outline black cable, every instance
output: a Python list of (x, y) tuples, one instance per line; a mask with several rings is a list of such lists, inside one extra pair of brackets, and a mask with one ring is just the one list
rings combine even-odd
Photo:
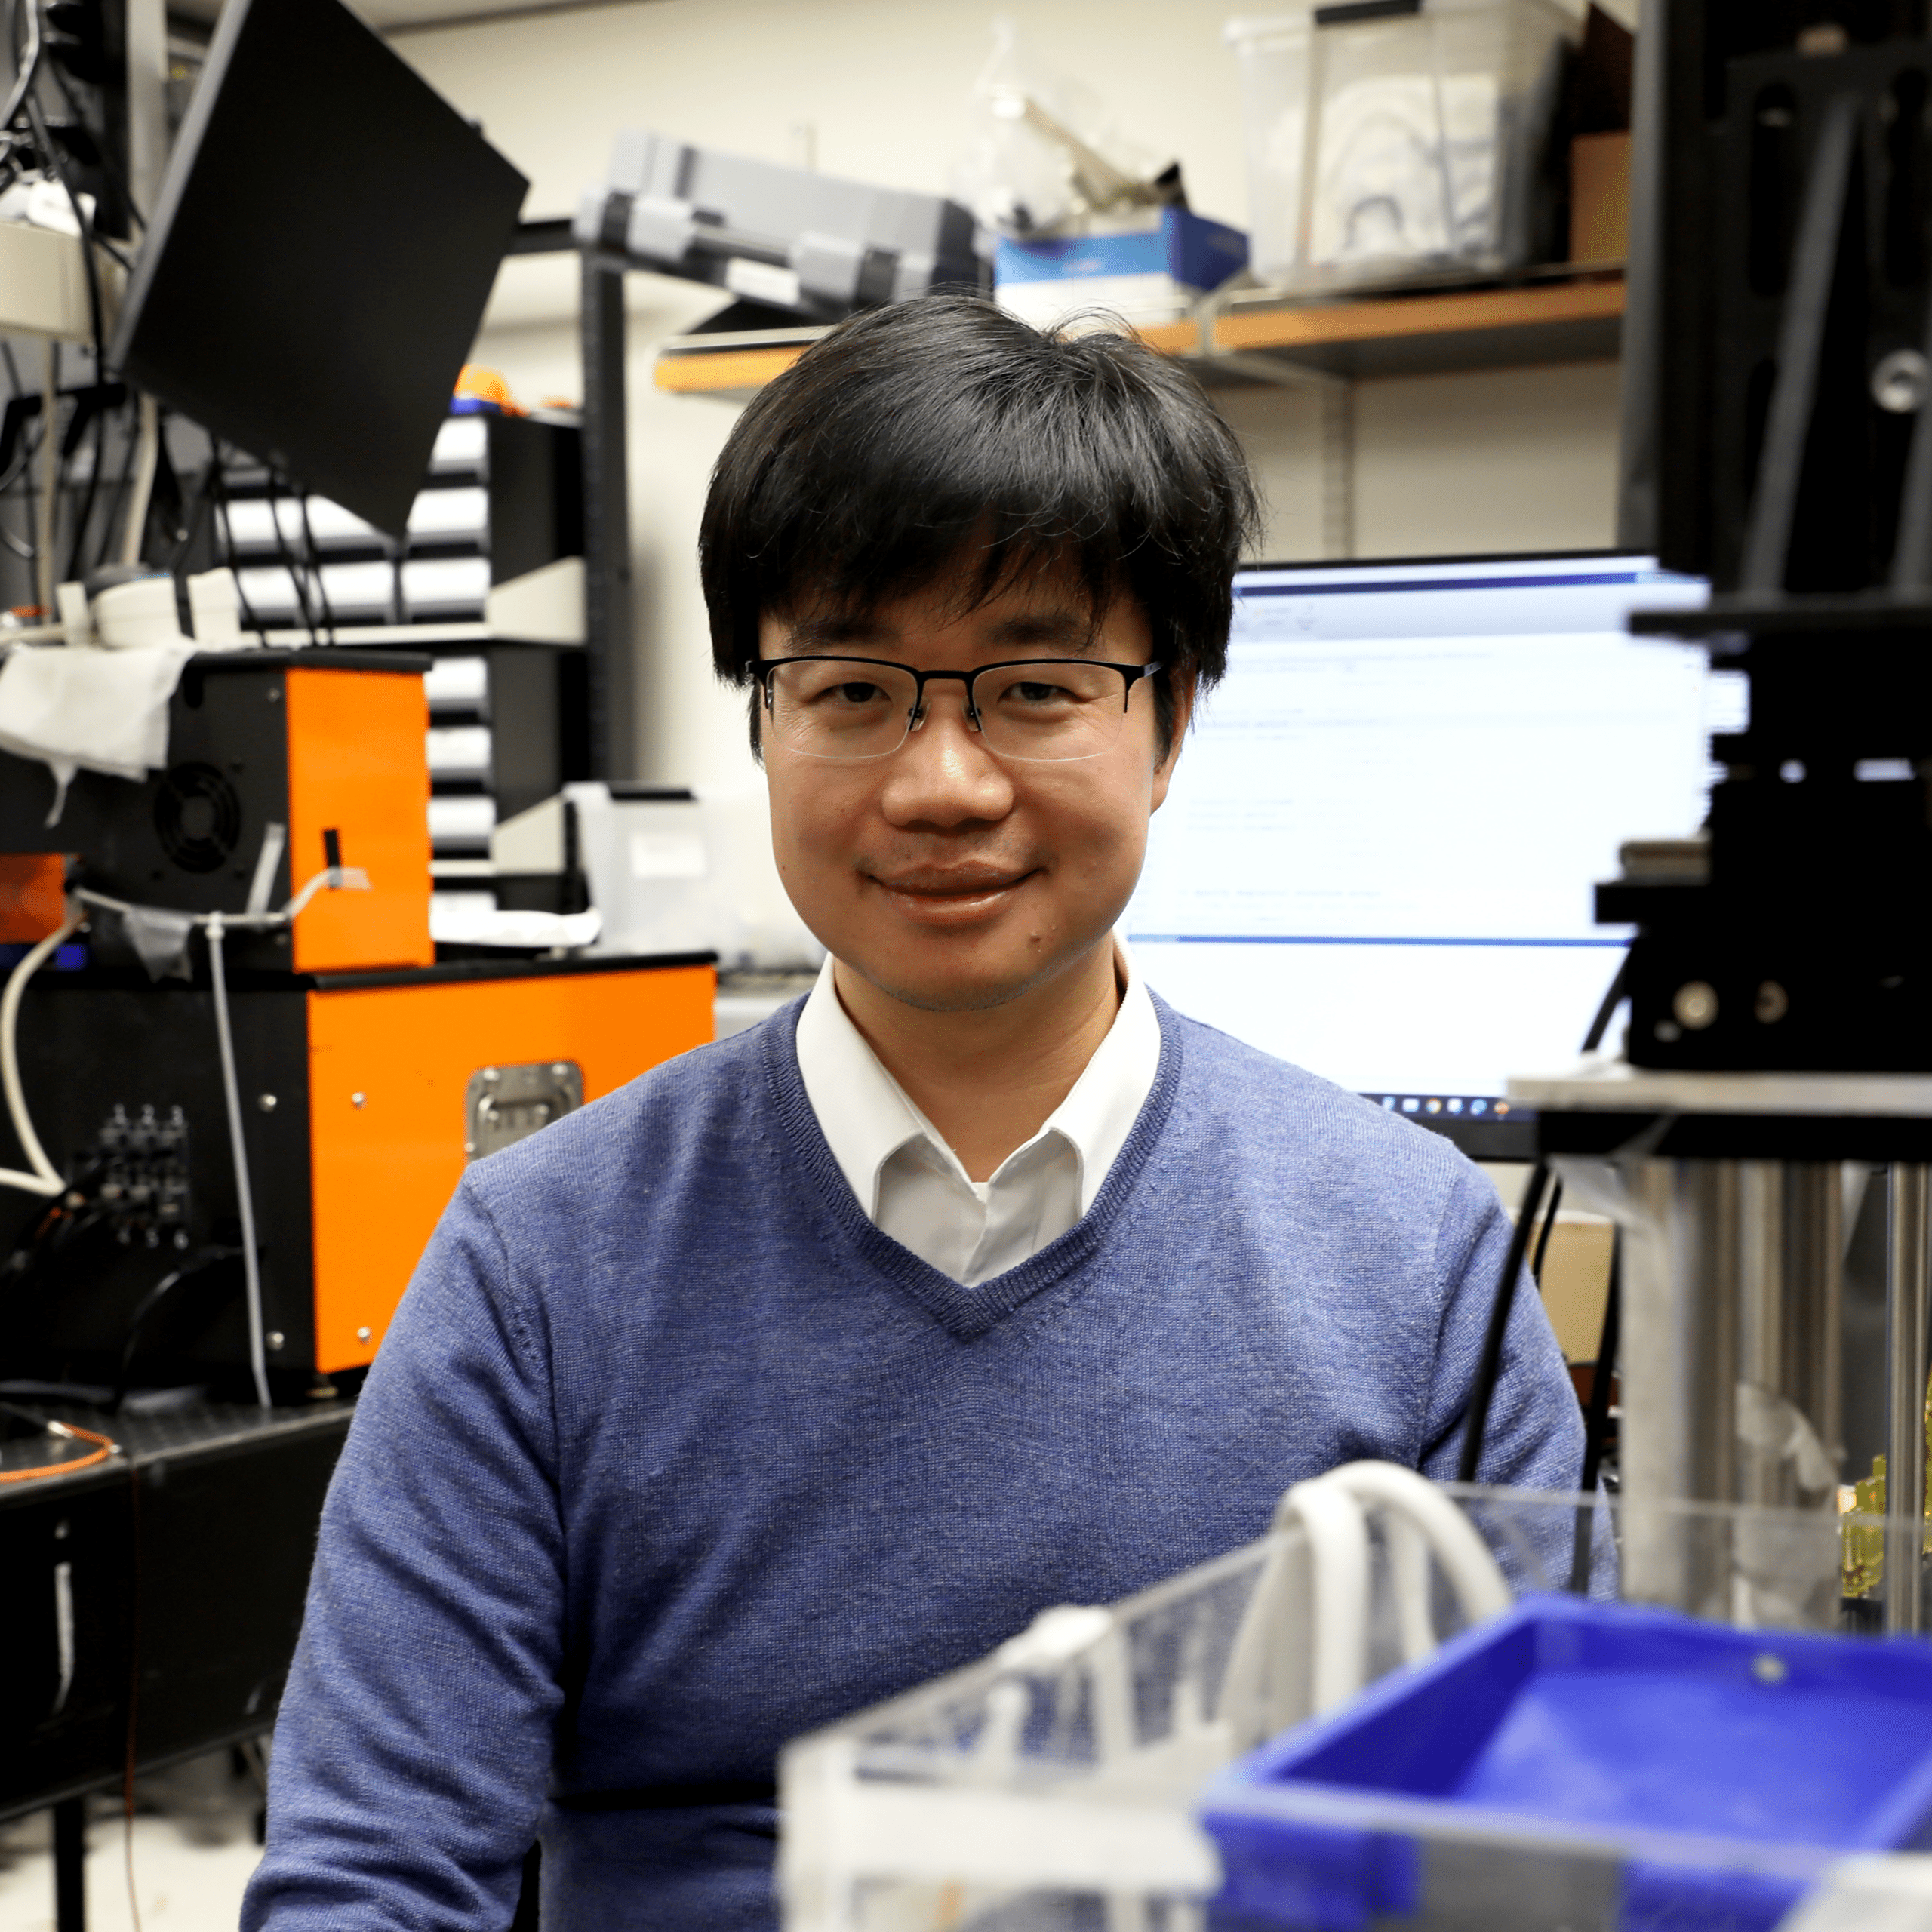
[(211, 1244), (199, 1250), (165, 1275), (147, 1293), (131, 1315), (109, 1407), (117, 1413), (125, 1403), (134, 1361), (145, 1324), (177, 1287), (223, 1260), (239, 1257), (240, 1249)]
[(210, 471), (205, 483), (212, 489), (211, 501), (216, 510), (216, 525), (227, 566), (235, 577), (238, 600), (245, 628), (254, 632), (264, 648), (269, 642), (266, 626), (252, 608), (242, 582), (242, 571), (232, 536), (232, 522), (227, 513), (228, 499), (226, 460), (223, 444), (211, 438)]
[(8, 0), (7, 37), (11, 65), (17, 73), (4, 109), (0, 109), (0, 141), (5, 142), (10, 158), (15, 145), (16, 121), (31, 97), (45, 51), (45, 41), (37, 0), (29, 0), (28, 15), (31, 32), (24, 60), (17, 51), (19, 0)]
[(307, 561), (314, 574), (315, 587), (329, 645), (334, 648), (337, 643), (334, 620), (310, 520), (308, 493), (298, 488), (297, 492)]
[(1569, 1587), (1573, 1594), (1588, 1593), (1595, 1494), (1607, 1438), (1620, 1339), (1623, 1230), (1614, 1228), (1608, 1287), (1589, 1398), (1585, 1410), (1586, 1441), (1579, 1490), (1592, 1500), (1578, 1507), (1575, 1543)]
[[(1484, 1436), (1502, 1364), (1504, 1342), (1531, 1230), (1551, 1175), (1547, 1159), (1540, 1159), (1532, 1171), (1512, 1236), (1504, 1269), (1495, 1287), (1484, 1348), (1467, 1407), (1465, 1435), (1459, 1473), (1460, 1481), (1474, 1482), (1480, 1462)], [(1625, 994), (1630, 958), (1627, 951), (1586, 1034), (1584, 1051), (1595, 1051)]]
[(1533, 1168), (1521, 1202), (1500, 1280), (1494, 1293), (1483, 1349), (1466, 1413), (1465, 1433), (1457, 1480), (1469, 1484), (1476, 1481), (1490, 1411), (1500, 1374), (1506, 1332), (1513, 1306), (1515, 1291), (1551, 1171), (1546, 1160), (1539, 1160)]
[(269, 503), (278, 552), (293, 586), (303, 627), (307, 631), (311, 648), (319, 647), (320, 638), (309, 603), (307, 586), (281, 528), (279, 511), (281, 479), (272, 466), (266, 469)]
[[(20, 553), (29, 561), (37, 564), (38, 558), (38, 520), (36, 512), (38, 491), (36, 464), (29, 460), (20, 474), (24, 481), (23, 504), (29, 537), (27, 548)], [(40, 423), (39, 435), (32, 445), (32, 456), (38, 457), (43, 446), (41, 438), (51, 432), (51, 426), (42, 420), (46, 414), (45, 393), (35, 420)], [(7, 350), (8, 366), (17, 394), (25, 395), (9, 346)], [(51, 345), (53, 377), (57, 407), (60, 344)], [(32, 600), (38, 601), (38, 581), (32, 586)]]
[[(56, 83), (76, 120), (97, 143), (103, 174), (115, 189), (131, 220), (144, 231), (147, 226), (146, 220), (134, 202), (128, 177), (114, 158), (109, 143), (103, 138), (105, 130), (89, 125), (85, 106), (76, 97), (72, 84), (57, 60), (51, 69)], [(128, 266), (127, 260), (103, 238), (99, 238), (102, 245), (124, 267)]]
[(1545, 1259), (1560, 1208), (1563, 1192), (1563, 1184), (1560, 1177), (1555, 1181), (1543, 1219), (1541, 1231), (1531, 1263), (1531, 1279), (1540, 1292)]
[(1626, 950), (1584, 1040), (1582, 1051), (1587, 1054), (1598, 1051), (1617, 1008), (1626, 996), (1631, 954)]

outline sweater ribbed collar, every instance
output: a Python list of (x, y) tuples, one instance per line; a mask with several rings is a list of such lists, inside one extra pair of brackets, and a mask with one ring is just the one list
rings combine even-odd
[(822, 1131), (798, 1071), (795, 1034), (804, 998), (780, 1009), (761, 1029), (766, 1075), (775, 1111), (786, 1131), (792, 1160), (786, 1166), (804, 1211), (831, 1227), (854, 1257), (915, 1303), (957, 1340), (971, 1340), (986, 1334), (1014, 1310), (1081, 1270), (1112, 1233), (1166, 1121), (1178, 1084), (1183, 1057), (1181, 1034), (1174, 1012), (1156, 995), (1152, 998), (1161, 1035), (1158, 1067), (1150, 1091), (1099, 1193), (1078, 1223), (1018, 1266), (969, 1288), (934, 1267), (879, 1229), (862, 1210)]

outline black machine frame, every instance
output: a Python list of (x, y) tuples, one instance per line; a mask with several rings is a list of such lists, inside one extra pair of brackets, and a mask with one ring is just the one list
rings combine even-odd
[(1632, 954), (1632, 1060), (1644, 1067), (1706, 1069), (1918, 1072), (1932, 1067), (1932, 52), (1923, 0), (1838, 5), (1666, 0), (1647, 24), (1639, 115), (1649, 116), (1654, 174), (1638, 196), (1638, 422), (1649, 528), (1632, 528), (1667, 568), (1710, 577), (1714, 593), (1704, 612), (1640, 614), (1638, 632), (1695, 637), (1751, 681), (1750, 725), (1712, 742), (1726, 777), (1714, 789), (1706, 859), (1647, 875), (1640, 867), (1598, 892), (1598, 917), (1640, 928)]

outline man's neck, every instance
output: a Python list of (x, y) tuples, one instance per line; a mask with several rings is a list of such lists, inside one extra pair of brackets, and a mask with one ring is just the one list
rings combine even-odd
[(1072, 967), (1014, 1000), (985, 1011), (936, 1013), (915, 1008), (883, 992), (841, 961), (835, 963), (834, 983), (843, 1008), (880, 1061), (952, 1148), (972, 1180), (986, 1181), (1013, 1152), (1033, 1137), (1066, 1097), (1115, 1022), (1122, 992), (1110, 934)]

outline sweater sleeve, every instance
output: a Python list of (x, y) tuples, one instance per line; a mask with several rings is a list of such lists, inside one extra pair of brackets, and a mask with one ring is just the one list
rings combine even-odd
[[(1438, 1481), (1454, 1481), (1459, 1472), (1469, 1401), (1512, 1231), (1511, 1220), (1487, 1180), (1472, 1168), (1460, 1177), (1441, 1227), (1437, 1254), (1445, 1306), (1425, 1426), (1422, 1472)], [(1484, 1484), (1572, 1491), (1580, 1481), (1584, 1434), (1580, 1411), (1568, 1371), (1535, 1285), (1525, 1267), (1518, 1278), (1497, 1383), (1489, 1411), (1477, 1480)]]
[(275, 1734), (266, 1852), (245, 1897), (242, 1932), (451, 1931), (507, 1923), (546, 1789), (560, 1692), (563, 1567), (553, 1414), (541, 1326), (519, 1306), (504, 1247), (471, 1179), (465, 1179), (432, 1241), (369, 1376), (328, 1494), (301, 1635)]

